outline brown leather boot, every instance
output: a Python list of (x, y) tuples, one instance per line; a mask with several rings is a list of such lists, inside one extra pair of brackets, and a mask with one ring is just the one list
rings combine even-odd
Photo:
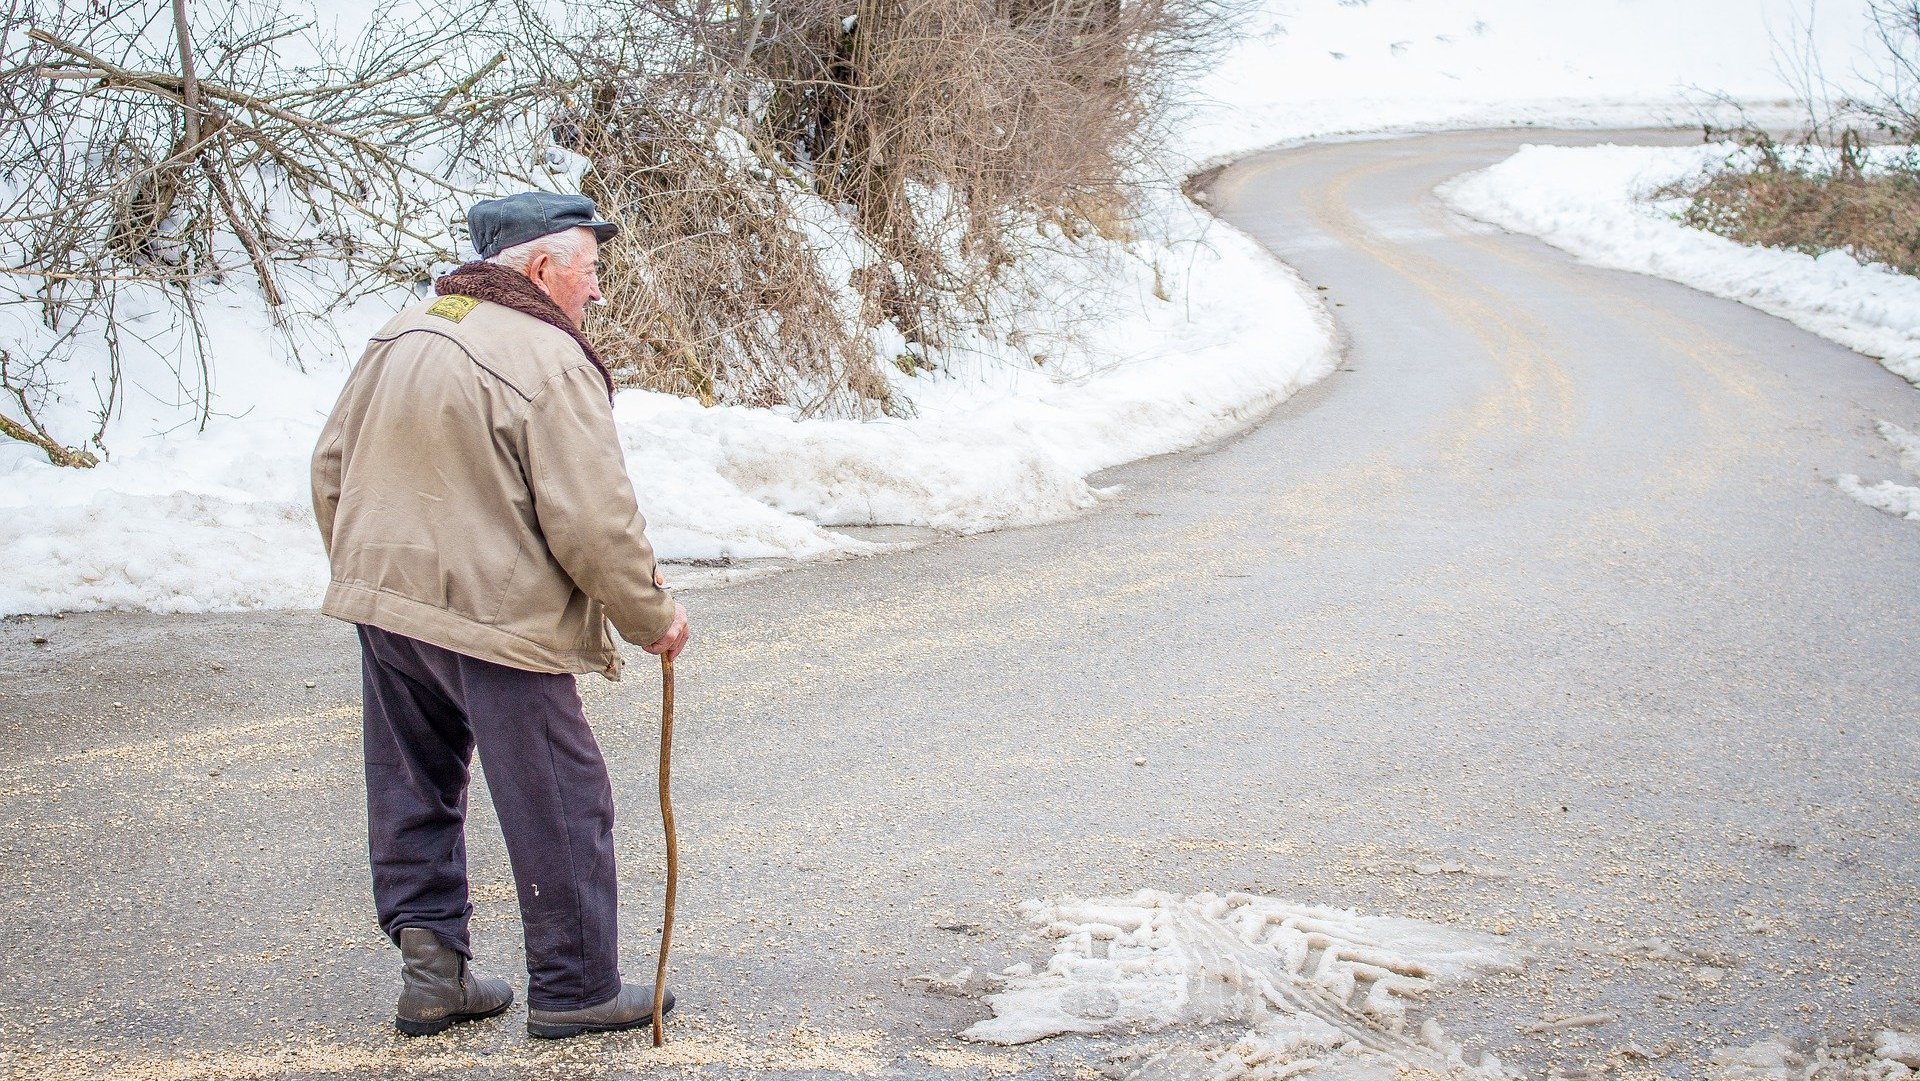
[[(565, 1011), (529, 1009), (527, 1027), (529, 1036), (546, 1039), (567, 1038), (587, 1033), (620, 1031), (649, 1024), (652, 1019), (653, 984), (624, 984), (614, 999), (592, 1007)], [(670, 989), (664, 997), (662, 1014), (670, 1012), (676, 1001)]]
[(456, 1023), (494, 1016), (507, 1010), (515, 1000), (512, 988), (505, 980), (481, 976), (468, 970), (465, 958), (425, 928), (402, 928), (397, 936), (403, 959), (402, 986), (395, 1018), (396, 1029), (406, 1036), (422, 1036), (441, 1032)]

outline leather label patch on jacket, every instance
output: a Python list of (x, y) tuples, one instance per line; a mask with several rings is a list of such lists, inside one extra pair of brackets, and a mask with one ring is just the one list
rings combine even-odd
[(460, 295), (448, 295), (442, 297), (427, 309), (427, 314), (438, 316), (457, 323), (461, 321), (477, 307), (480, 302), (472, 297)]

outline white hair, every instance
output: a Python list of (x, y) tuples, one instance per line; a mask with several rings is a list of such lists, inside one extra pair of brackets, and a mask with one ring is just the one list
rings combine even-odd
[(585, 227), (573, 227), (505, 248), (485, 261), (524, 273), (535, 256), (543, 253), (564, 266), (574, 266), (587, 250), (589, 241), (598, 242), (595, 233)]

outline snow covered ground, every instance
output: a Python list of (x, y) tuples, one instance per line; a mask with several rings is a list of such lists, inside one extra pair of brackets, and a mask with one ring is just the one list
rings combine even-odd
[(1818, 1045), (1801, 1050), (1776, 1038), (1738, 1047), (1721, 1048), (1712, 1055), (1707, 1081), (1911, 1081), (1920, 1070), (1920, 1036), (1910, 1031), (1880, 1030), (1874, 1033), (1870, 1045)]
[(1597, 0), (1582, 4), (1554, 4), (1531, 0), (1266, 0), (1243, 40), (1200, 86), (1212, 101), (1186, 135), (1185, 147), (1196, 160), (1217, 160), (1272, 145), (1339, 134), (1523, 126), (1696, 126), (1703, 114), (1724, 118), (1732, 111), (1713, 107), (1716, 98), (1735, 103), (1773, 121), (1803, 120), (1807, 116), (1798, 78), (1775, 61), (1789, 52), (1814, 57), (1832, 92), (1856, 89), (1873, 74), (1864, 0), (1695, 0), (1675, 5), (1646, 0)]
[[(1452, 181), (1440, 192), (1454, 207), (1475, 218), (1538, 237), (1589, 262), (1668, 278), (1773, 313), (1821, 336), (1875, 358), (1896, 374), (1920, 385), (1920, 280), (1834, 251), (1819, 256), (1745, 245), (1682, 224), (1673, 216), (1684, 200), (1648, 198), (1665, 185), (1694, 175), (1742, 152), (1726, 144), (1679, 148), (1530, 146), (1495, 167)], [(1920, 488), (1887, 481), (1868, 484), (1853, 476), (1842, 476), (1839, 487), (1864, 502), (1908, 519), (1920, 520)], [(1920, 440), (1895, 425), (1883, 424), (1880, 433), (1900, 451), (1903, 466), (1920, 477)]]
[[(1910, 521), (1920, 522), (1920, 487), (1886, 480), (1870, 483), (1853, 474), (1842, 474), (1836, 482), (1840, 488), (1861, 502)], [(1890, 422), (1882, 421), (1877, 426), (1879, 432), (1897, 451), (1902, 468), (1920, 483), (1920, 437)]]
[[(915, 407), (910, 420), (797, 420), (773, 411), (702, 408), (664, 395), (623, 391), (615, 408), (638, 491), (661, 553), (670, 559), (821, 558), (876, 549), (832, 527), (892, 524), (963, 533), (1043, 521), (1089, 508), (1100, 498), (1085, 479), (1100, 468), (1205, 442), (1235, 429), (1332, 367), (1329, 319), (1293, 275), (1239, 235), (1167, 192), (1153, 197), (1133, 242), (1079, 241), (1086, 260), (1041, 255), (1022, 270), (1065, 303), (1062, 315), (981, 333), (945, 372), (895, 379), (896, 393)], [(414, 294), (403, 289), (344, 310), (270, 326), (254, 289), (233, 284), (208, 291), (217, 402), (204, 427), (183, 400), (198, 373), (176, 371), (179, 338), (161, 310), (124, 312), (130, 393), (107, 429), (112, 458), (95, 470), (55, 470), (30, 448), (0, 442), (0, 613), (102, 608), (198, 611), (316, 604), (326, 573), (306, 501), (306, 460), (316, 432), (366, 334)], [(1645, 0), (1604, 0), (1571, 8), (1524, 0), (1268, 0), (1242, 41), (1197, 90), (1212, 101), (1183, 132), (1176, 159), (1190, 164), (1281, 142), (1340, 133), (1519, 123), (1663, 124), (1691, 120), (1688, 104), (1715, 92), (1778, 109), (1793, 91), (1774, 71), (1774, 37), (1794, 37), (1807, 9), (1797, 0), (1701, 0), (1677, 10)], [(1865, 32), (1860, 0), (1820, 4), (1811, 39), (1840, 71)], [(69, 370), (53, 415), (77, 418), (95, 401), (88, 371)]]

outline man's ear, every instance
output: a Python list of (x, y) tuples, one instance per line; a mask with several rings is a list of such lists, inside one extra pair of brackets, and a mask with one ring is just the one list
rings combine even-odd
[(545, 279), (552, 262), (551, 256), (545, 252), (537, 252), (529, 261), (525, 270), (526, 277), (545, 293), (550, 293), (546, 284)]

